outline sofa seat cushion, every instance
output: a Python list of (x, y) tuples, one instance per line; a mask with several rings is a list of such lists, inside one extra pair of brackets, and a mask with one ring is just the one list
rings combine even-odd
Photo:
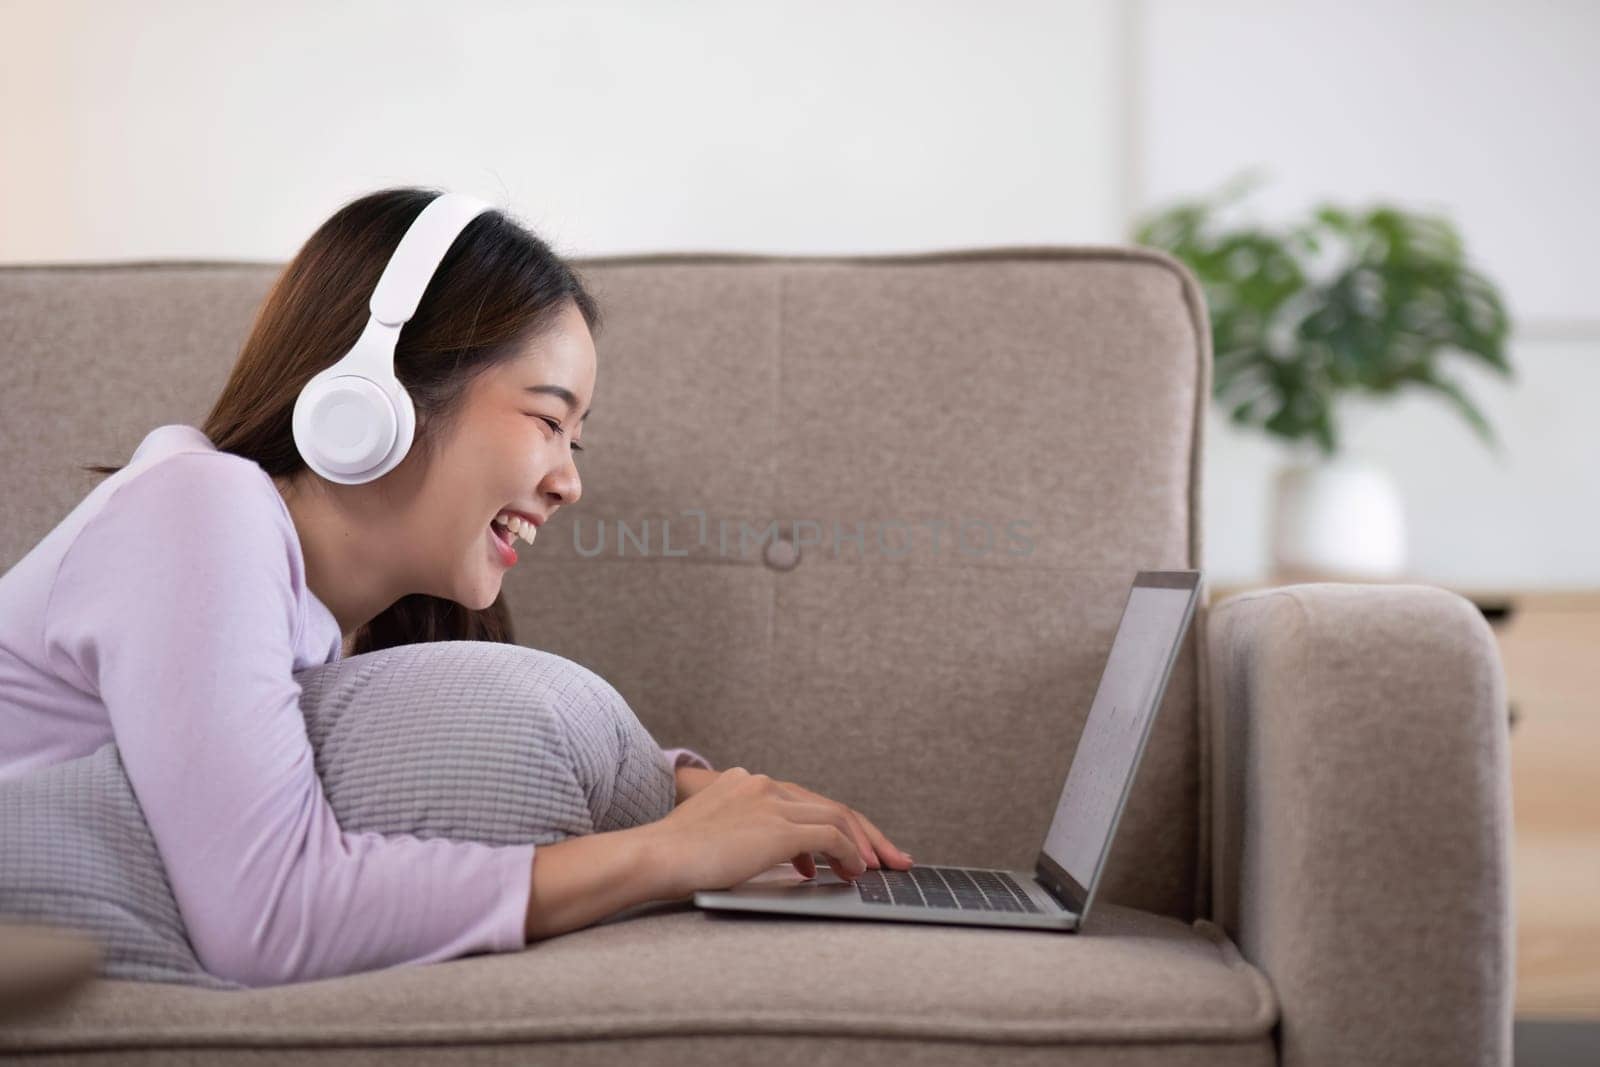
[(0, 1054), (67, 1050), (190, 1051), (212, 1062), (270, 1047), (326, 1062), (346, 1053), (352, 1062), (382, 1045), (385, 1064), (408, 1056), (425, 1063), (447, 1050), (475, 1049), (475, 1061), (563, 1063), (615, 1062), (626, 1054), (650, 1063), (748, 1062), (756, 1056), (795, 1063), (819, 1057), (860, 1063), (918, 1052), (940, 1063), (978, 1055), (1057, 1063), (1064, 1046), (1079, 1046), (1089, 1062), (1144, 1063), (1272, 1063), (1277, 1005), (1269, 984), (1216, 928), (1107, 904), (1079, 935), (889, 922), (860, 922), (706, 912), (675, 900), (641, 905), (596, 925), (536, 943), (524, 950), (240, 992), (102, 979), (46, 1012), (0, 1031)]

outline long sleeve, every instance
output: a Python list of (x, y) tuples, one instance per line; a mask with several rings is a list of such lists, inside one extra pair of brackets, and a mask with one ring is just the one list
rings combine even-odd
[(663, 750), (668, 766), (675, 770), (679, 767), (686, 766), (701, 767), (705, 769), (715, 770), (711, 763), (698, 753), (688, 748), (678, 747)]
[(63, 558), (43, 617), (46, 652), (63, 672), (72, 672), (104, 702), (128, 777), (155, 839), (191, 942), (202, 965), (214, 974), (253, 986), (272, 985), (522, 947), (535, 848), (341, 831), (323, 791), (299, 706), (301, 688), (294, 678), (294, 650), (303, 617), (296, 530), (263, 473), (225, 454), (172, 456), (123, 484), (85, 525)]

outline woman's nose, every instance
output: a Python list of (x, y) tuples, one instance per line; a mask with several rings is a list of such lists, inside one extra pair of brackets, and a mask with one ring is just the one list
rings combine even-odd
[(570, 456), (567, 463), (553, 471), (547, 476), (542, 487), (546, 496), (551, 499), (558, 505), (569, 505), (577, 502), (581, 495), (581, 479)]

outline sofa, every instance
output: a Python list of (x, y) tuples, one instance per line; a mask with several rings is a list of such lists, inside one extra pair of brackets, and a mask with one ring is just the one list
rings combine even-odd
[[(809, 787), (861, 810), (921, 863), (1033, 868), (1136, 571), (1204, 568), (1202, 471), (1213, 360), (1206, 306), (1192, 273), (1164, 252), (1132, 246), (1035, 246), (878, 256), (800, 257), (686, 253), (576, 259), (605, 312), (582, 495), (504, 580), (520, 643), (576, 659), (612, 682), (659, 741)], [(597, 1063), (1242, 1064), (1502, 1064), (1510, 1061), (1512, 961), (1505, 680), (1489, 625), (1466, 598), (1426, 584), (1303, 582), (1201, 603), (1175, 666), (1088, 922), (1079, 934), (706, 912), (687, 899), (653, 901), (524, 949), (236, 993), (103, 979), (71, 933), (12, 927), (0, 1054), (21, 1063)], [(151, 427), (203, 420), (280, 263), (138, 262), (0, 267), (0, 441), (4, 450), (0, 564), (11, 566), (97, 482), (77, 465), (122, 462)]]

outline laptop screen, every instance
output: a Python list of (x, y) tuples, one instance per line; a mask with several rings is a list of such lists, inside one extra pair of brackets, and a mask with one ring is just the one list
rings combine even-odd
[(1129, 594), (1102, 677), (1072, 761), (1044, 847), (1045, 859), (1060, 867), (1077, 885), (1087, 904), (1109, 849), (1109, 844), (1192, 613), (1197, 594), (1198, 571), (1179, 572), (1140, 572)]

